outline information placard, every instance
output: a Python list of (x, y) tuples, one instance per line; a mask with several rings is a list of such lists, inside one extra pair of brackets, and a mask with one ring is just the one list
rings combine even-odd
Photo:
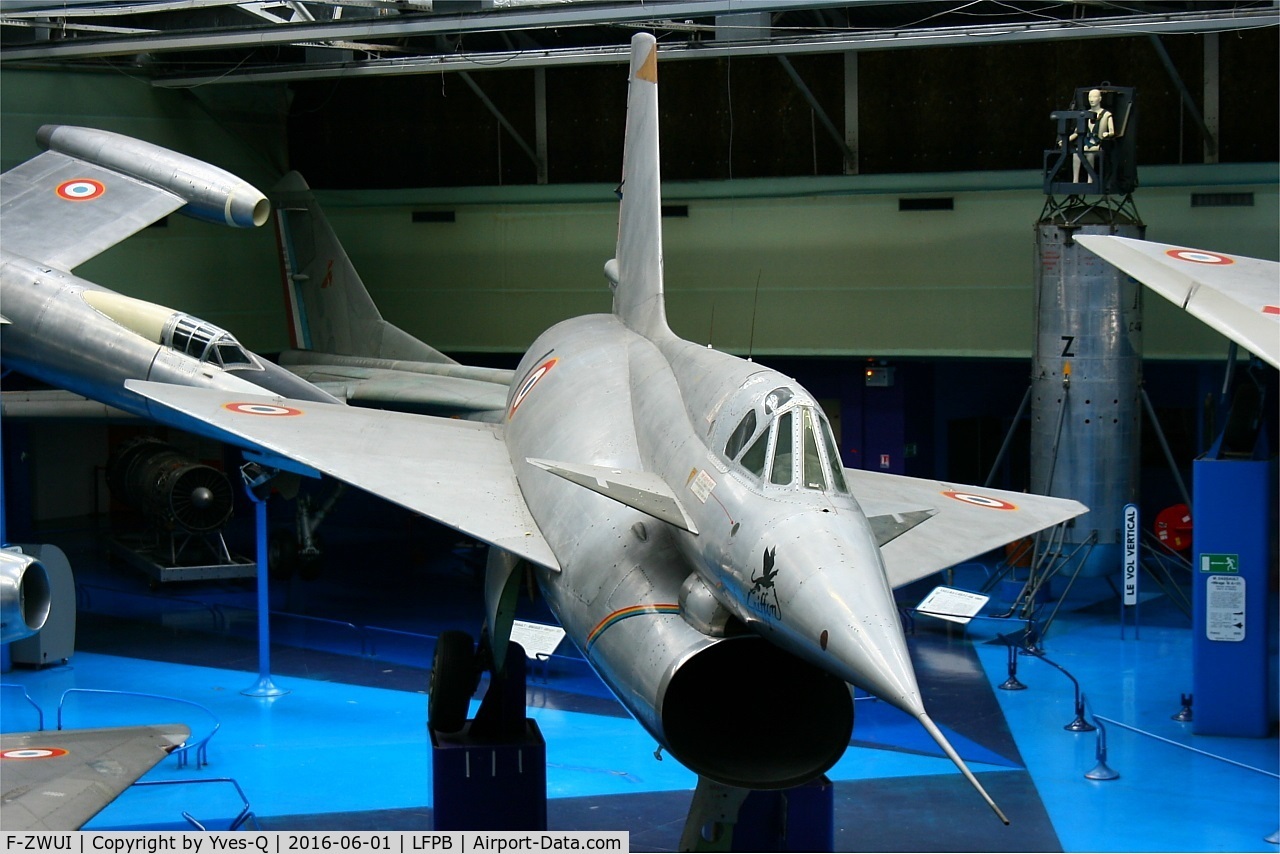
[(1206, 595), (1206, 635), (1209, 640), (1216, 641), (1237, 642), (1245, 640), (1246, 594), (1246, 578), (1235, 575), (1215, 575), (1207, 578)]
[(961, 589), (939, 586), (921, 601), (916, 609), (917, 613), (956, 623), (967, 624), (981, 609), (989, 601), (990, 597)]
[(565, 630), (559, 626), (515, 620), (513, 625), (511, 639), (522, 646), (528, 658), (535, 659), (541, 655), (548, 656), (552, 654), (566, 635)]

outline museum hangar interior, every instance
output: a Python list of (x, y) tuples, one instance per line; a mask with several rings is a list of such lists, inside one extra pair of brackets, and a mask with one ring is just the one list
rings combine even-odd
[[(1074, 235), (1108, 233), (1197, 250), (1215, 263), (1280, 257), (1280, 82), (1275, 3), (664, 1), (637, 3), (524, 1), (103, 3), (6, 0), (0, 10), (0, 167), (7, 173), (41, 154), (44, 125), (106, 129), (218, 166), (267, 193), (282, 219), (242, 230), (167, 215), (75, 268), (75, 276), (201, 320), (269, 360), (305, 346), (289, 284), (301, 284), (281, 180), (299, 172), (384, 319), (463, 364), (494, 370), (521, 400), (540, 379), (518, 367), (546, 328), (612, 308), (606, 265), (619, 241), (629, 42), (641, 31), (658, 38), (662, 264), (667, 320), (680, 338), (775, 369), (808, 390), (829, 434), (825, 476), (864, 471), (975, 487), (960, 500), (986, 501), (979, 488), (1077, 499), (1092, 509), (1077, 521), (963, 559), (893, 591), (920, 690), (933, 718), (1011, 821), (990, 817), (954, 764), (907, 714), (858, 690), (852, 735), (820, 786), (830, 829), (794, 842), (798, 850), (1000, 851), (1275, 850), (1280, 800), (1277, 741), (1276, 368), (1214, 327), (1087, 254)], [(184, 720), (199, 744), (191, 763), (169, 757), (123, 794), (84, 827), (104, 829), (190, 828), (184, 810), (209, 829), (416, 830), (442, 826), (426, 700), (439, 639), (486, 622), (486, 541), (331, 478), (280, 478), (269, 501), (254, 500), (241, 450), (203, 435), (56, 394), (3, 351), (3, 541), (54, 545), (69, 569), (42, 633), (4, 646), (0, 730), (74, 728)], [(529, 647), (549, 633), (548, 648), (527, 663), (526, 712), (545, 739), (545, 827), (564, 830), (629, 830), (633, 850), (676, 850), (699, 776), (663, 749), (568, 637), (529, 572), (514, 610)], [(215, 523), (194, 521), (168, 499), (179, 474), (206, 477), (227, 504)], [(741, 755), (760, 753), (811, 717), (805, 708), (742, 725)], [(965, 623), (921, 605), (940, 585), (982, 605)], [(1204, 584), (1222, 578), (1249, 617), (1215, 624)], [(255, 554), (270, 552), (269, 655), (263, 654)], [(513, 806), (493, 794), (465, 827), (500, 826)], [(1106, 115), (1110, 130), (1094, 148), (1073, 136)], [(1212, 547), (1198, 544), (1207, 517), (1228, 517)], [(748, 693), (783, 693), (779, 685), (747, 671)], [(1136, 564), (1124, 562), (1129, 521), (1134, 520)], [(1214, 561), (1248, 554), (1237, 573)], [(731, 702), (705, 714), (739, 718)], [(417, 408), (431, 416), (479, 409)]]

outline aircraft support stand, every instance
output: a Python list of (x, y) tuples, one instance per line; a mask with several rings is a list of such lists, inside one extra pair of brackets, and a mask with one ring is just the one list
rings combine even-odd
[(432, 779), (433, 829), (443, 831), (472, 830), (546, 830), (546, 745), (535, 720), (525, 717), (526, 659), (523, 649), (511, 643), (501, 674), (493, 674), (476, 718), (466, 721), (456, 732), (440, 732), (429, 719), (428, 725), (432, 751)]
[(259, 664), (259, 676), (254, 684), (241, 692), (244, 696), (270, 698), (289, 694), (288, 690), (275, 686), (270, 675), (270, 608), (269, 604), (268, 539), (267, 501), (270, 494), (269, 482), (277, 472), (273, 470), (247, 464), (241, 471), (246, 491), (255, 506), (256, 534), (257, 584)]
[(834, 785), (824, 776), (807, 784), (787, 790), (756, 791), (723, 785), (700, 776), (681, 837), (679, 850), (693, 852), (762, 851), (832, 851), (834, 847)]

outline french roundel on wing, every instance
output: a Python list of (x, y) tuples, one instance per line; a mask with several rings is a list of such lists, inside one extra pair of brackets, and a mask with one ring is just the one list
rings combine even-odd
[(941, 493), (946, 497), (972, 505), (989, 509), (1002, 510), (1017, 510), (1017, 505), (993, 497), (977, 494), (948, 490)]
[(68, 755), (68, 751), (60, 748), (29, 747), (31, 748), (18, 748), (4, 751), (0, 754), (0, 758), (7, 759), (22, 759), (27, 760), (56, 758)]
[(55, 192), (61, 198), (68, 201), (86, 201), (98, 198), (104, 194), (106, 190), (105, 185), (97, 180), (85, 178), (78, 178), (62, 182), (56, 187)]
[(1200, 264), (1219, 266), (1229, 265), (1235, 263), (1235, 259), (1228, 256), (1201, 250), (1179, 248), (1166, 250), (1166, 255), (1176, 260)]
[(557, 356), (547, 360), (530, 372), (522, 382), (513, 398), (508, 415), (508, 420), (514, 415), (517, 409), (533, 388), (551, 369), (559, 360)]
[(288, 417), (302, 415), (302, 410), (291, 407), (269, 404), (246, 402), (225, 403), (223, 408), (236, 414), (272, 417)]

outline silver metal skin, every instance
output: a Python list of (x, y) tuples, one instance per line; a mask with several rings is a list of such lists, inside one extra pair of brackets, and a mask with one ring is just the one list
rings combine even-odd
[[(695, 387), (742, 387), (723, 410), (736, 413), (781, 385), (797, 390), (793, 405), (813, 402), (788, 379), (732, 357), (669, 337), (665, 349), (625, 327), (615, 316), (577, 318), (554, 328), (537, 341), (516, 375), (532, 374), (550, 358), (558, 359), (521, 401), (508, 422), (507, 443), (523, 494), (543, 534), (555, 547), (561, 571), (539, 573), (543, 588), (566, 630), (630, 710), (691, 769), (722, 782), (754, 789), (793, 786), (823, 772), (846, 751), (853, 713), (844, 681), (855, 683), (914, 715), (923, 711), (891, 592), (865, 519), (851, 496), (762, 484), (708, 445), (719, 424), (690, 413), (711, 411)], [(588, 460), (607, 469), (656, 472), (684, 497), (682, 503), (698, 533), (656, 523), (649, 515), (594, 493), (528, 462), (532, 458)], [(694, 575), (723, 611), (756, 636), (714, 640), (680, 617), (681, 588)], [(701, 475), (716, 480), (705, 504), (680, 487)], [(721, 706), (726, 695), (735, 697), (732, 717), (699, 713), (707, 705)], [(792, 655), (763, 654), (757, 638), (765, 637)], [(767, 569), (766, 552), (776, 561), (766, 588), (759, 584)], [(751, 739), (765, 721), (771, 729), (770, 739)], [(561, 414), (570, 408), (584, 415), (567, 423)], [(682, 672), (701, 672), (695, 687)], [(701, 655), (718, 662), (713, 666), (696, 661)]]
[(1273, 261), (1138, 240), (1109, 234), (1099, 235), (1081, 234), (1077, 242), (1140, 281), (1149, 288), (1273, 366), (1280, 369), (1280, 265)]
[(146, 142), (103, 130), (68, 126), (44, 125), (37, 131), (37, 140), (47, 149), (112, 170), (174, 193), (185, 200), (184, 213), (195, 218), (245, 228), (264, 225), (270, 213), (270, 205), (264, 195), (246, 182), (229, 173)]
[(0, 307), (6, 321), (0, 343), (4, 367), (138, 415), (146, 412), (143, 400), (122, 386), (128, 378), (250, 392), (265, 390), (300, 399), (335, 402), (333, 397), (244, 349), (229, 333), (190, 315), (122, 295), (69, 273), (72, 268), (172, 210), (180, 209), (197, 217), (249, 228), (264, 222), (270, 207), (262, 194), (229, 173), (147, 143), (94, 129), (44, 126), (38, 136), (50, 150), (4, 174), (1, 216), (5, 239), (0, 256)]
[(351, 403), (435, 415), (493, 421), (501, 420), (512, 371), (462, 365), (383, 319), (325, 215), (301, 175), (291, 171), (272, 190), (293, 348), (280, 354), (280, 363), (302, 378)]
[(682, 340), (667, 325), (664, 308), (655, 39), (640, 33), (633, 38), (618, 244), (605, 273), (614, 290), (613, 313), (565, 320), (537, 338), (518, 367), (497, 423), (479, 423), (402, 412), (316, 405), (269, 397), (235, 397), (171, 385), (129, 382), (128, 387), (153, 401), (152, 417), (249, 447), (264, 459), (295, 460), (491, 543), (485, 583), (487, 627), (494, 655), (505, 649), (512, 617), (509, 596), (521, 558), (531, 564), (559, 622), (628, 709), (671, 755), (709, 781), (744, 789), (784, 788), (810, 780), (832, 767), (849, 745), (853, 712), (849, 684), (860, 686), (915, 717), (1002, 819), (1006, 819), (925, 712), (891, 589), (1085, 512), (1078, 502), (842, 468), (829, 425), (811, 395), (789, 378), (753, 363)]
[(192, 733), (184, 723), (155, 725), (6, 733), (0, 735), (0, 749), (7, 755), (20, 750), (58, 757), (52, 761), (5, 761), (2, 793), (5, 825), (7, 832), (65, 831), (79, 829), (156, 764), (189, 741)]
[(1037, 227), (1038, 264), (1035, 309), (1037, 328), (1033, 354), (1031, 454), (1031, 489), (1038, 494), (1075, 498), (1091, 509), (1062, 533), (1066, 550), (1091, 540), (1094, 544), (1080, 573), (1088, 577), (1120, 572), (1123, 506), (1137, 501), (1141, 409), (1142, 337), (1142, 286), (1074, 241), (1074, 233), (1140, 235), (1140, 225), (1090, 226), (1069, 230), (1044, 222)]
[[(139, 415), (145, 412), (143, 400), (124, 388), (125, 379), (138, 379), (256, 393), (264, 389), (299, 399), (328, 400), (332, 398), (285, 370), (243, 349), (226, 333), (211, 336), (237, 352), (228, 368), (218, 363), (213, 352), (190, 355), (139, 333), (138, 310), (176, 322), (180, 317), (203, 323), (173, 310), (121, 296), (108, 289), (65, 272), (5, 253), (0, 260), (0, 304), (9, 323), (0, 336), (0, 351), (5, 367), (50, 384)], [(89, 302), (97, 294), (109, 297), (96, 308)], [(114, 312), (120, 321), (99, 308), (139, 309)]]
[[(829, 428), (811, 395), (778, 373), (680, 339), (666, 325), (662, 279), (656, 44), (650, 35), (633, 38), (617, 259), (606, 268), (615, 290), (614, 315), (577, 318), (555, 326), (534, 343), (517, 370), (508, 411), (506, 442), (525, 501), (559, 561), (560, 571), (539, 573), (542, 586), (566, 630), (632, 712), (690, 768), (718, 782), (748, 788), (780, 788), (813, 779), (843, 754), (852, 720), (850, 703), (822, 702), (812, 691), (835, 694), (830, 677), (862, 687), (920, 720), (1006, 824), (1006, 819), (925, 714), (882, 558), (867, 519), (844, 485)], [(529, 459), (589, 461), (598, 466), (658, 473), (680, 499), (694, 530), (665, 525), (662, 534), (638, 541), (632, 526), (645, 523), (639, 511), (620, 506), (530, 463)], [(735, 638), (711, 641), (678, 616), (680, 591), (691, 573), (748, 629), (799, 659), (773, 655), (768, 668), (751, 666), (752, 650), (701, 669), (702, 656), (731, 656)], [(730, 458), (725, 441), (748, 410), (759, 411), (742, 444), (766, 449), (762, 476)], [(724, 695), (746, 677), (755, 690), (735, 693), (734, 717), (699, 714), (700, 700)], [(697, 672), (702, 695), (684, 693), (684, 669)], [(813, 665), (813, 676), (788, 680), (802, 662)], [(770, 727), (770, 739), (750, 742), (761, 724)]]
[(50, 585), (45, 567), (34, 557), (6, 549), (0, 551), (0, 642), (5, 644), (32, 636), (42, 628), (49, 614), (51, 603)]

